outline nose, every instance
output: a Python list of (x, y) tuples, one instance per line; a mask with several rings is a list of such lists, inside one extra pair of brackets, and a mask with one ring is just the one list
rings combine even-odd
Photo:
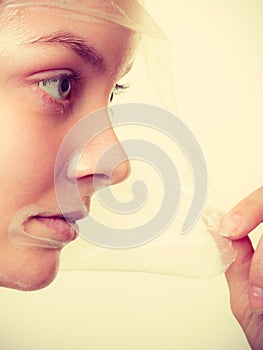
[(128, 158), (114, 131), (109, 118), (107, 109), (103, 108), (79, 120), (79, 122), (75, 123), (63, 140), (59, 150), (56, 162), (54, 175), (56, 194), (59, 206), (65, 217), (69, 213), (76, 212), (82, 215), (86, 214), (86, 207), (92, 194), (96, 188), (118, 183), (126, 179), (130, 172), (130, 164)]
[(130, 170), (130, 164), (128, 158), (115, 133), (112, 126), (109, 123), (103, 131), (97, 133), (88, 143), (83, 150), (76, 167), (76, 175), (78, 182), (85, 182), (85, 179), (95, 178), (95, 182), (96, 186), (100, 187), (108, 185), (112, 185), (124, 181), (129, 176)]

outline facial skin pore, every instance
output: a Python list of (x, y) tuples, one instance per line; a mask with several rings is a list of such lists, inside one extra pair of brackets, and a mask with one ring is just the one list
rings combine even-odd
[[(26, 207), (32, 204), (54, 215), (58, 215), (59, 211), (54, 188), (54, 165), (59, 147), (68, 131), (83, 117), (107, 105), (115, 85), (130, 67), (134, 59), (135, 49), (139, 41), (139, 35), (122, 27), (105, 22), (72, 20), (69, 16), (62, 15), (60, 10), (51, 9), (45, 12), (29, 8), (9, 12), (3, 11), (0, 20), (0, 60), (2, 69), (0, 76), (0, 161), (1, 202), (0, 207), (0, 286), (24, 290), (35, 290), (47, 286), (56, 276), (59, 260), (60, 249), (50, 249), (30, 247), (20, 247), (11, 244), (7, 235), (9, 223), (20, 208)], [(94, 190), (91, 185), (96, 162), (107, 147), (118, 142), (112, 128), (89, 146), (82, 156), (80, 169), (77, 173), (78, 180), (81, 184), (83, 202), (88, 204)], [(27, 232), (34, 236), (56, 238), (56, 232), (40, 222), (37, 218), (30, 217), (24, 225)], [(129, 162), (125, 161), (105, 176), (111, 177), (110, 182), (116, 183), (125, 179), (129, 172)]]

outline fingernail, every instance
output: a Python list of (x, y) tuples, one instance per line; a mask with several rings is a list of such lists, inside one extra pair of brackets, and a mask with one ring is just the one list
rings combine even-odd
[(231, 237), (231, 233), (227, 232), (221, 228), (218, 232), (218, 234), (222, 236), (228, 238), (226, 237)]
[(259, 287), (255, 286), (252, 286), (250, 289), (250, 300), (252, 311), (257, 314), (262, 314), (263, 312), (263, 289)]
[(222, 228), (223, 235), (227, 237), (227, 236), (231, 236), (233, 234), (239, 233), (239, 231), (241, 231), (242, 220), (240, 216), (235, 214), (236, 215), (226, 215), (223, 219), (221, 224)]

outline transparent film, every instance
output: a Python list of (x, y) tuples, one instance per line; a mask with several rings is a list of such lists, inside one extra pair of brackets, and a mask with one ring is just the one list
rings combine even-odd
[[(54, 183), (58, 205), (62, 214), (74, 233), (78, 224), (79, 237), (65, 247), (61, 255), (61, 270), (131, 271), (175, 275), (189, 277), (212, 277), (225, 271), (235, 259), (235, 253), (229, 240), (220, 234), (220, 223), (223, 216), (220, 203), (209, 183), (205, 159), (201, 147), (189, 128), (176, 114), (171, 42), (147, 12), (141, 1), (124, 0), (104, 1), (87, 0), (79, 1), (22, 1), (8, 0), (3, 2), (2, 10), (8, 15), (14, 11), (22, 11), (27, 8), (43, 12), (43, 16), (48, 15), (48, 11), (57, 11), (58, 16), (67, 16), (73, 21), (84, 21), (88, 24), (94, 21), (102, 26), (119, 26), (140, 35), (140, 43), (133, 67), (120, 83), (131, 86), (118, 96), (114, 96), (112, 104), (88, 114), (72, 127), (65, 137), (61, 144), (54, 169)], [(31, 235), (26, 232), (23, 221), (26, 216), (39, 214), (33, 205), (17, 213), (10, 224), (8, 233), (10, 241), (14, 244), (22, 247), (29, 246), (50, 249), (60, 248), (57, 242)], [(77, 174), (84, 166), (82, 160), (84, 153), (88, 158), (90, 145), (105, 141), (112, 126), (120, 142), (105, 148), (98, 160), (89, 184), (95, 194), (81, 198), (80, 189), (84, 184), (77, 180)], [(112, 185), (116, 172), (125, 162), (130, 164), (130, 174), (124, 182)], [(74, 213), (76, 221), (71, 219), (67, 213)], [(105, 168), (109, 170), (106, 174), (100, 170)]]

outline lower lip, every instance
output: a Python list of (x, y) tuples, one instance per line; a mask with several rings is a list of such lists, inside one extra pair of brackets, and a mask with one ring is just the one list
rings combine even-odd
[(59, 241), (67, 242), (72, 241), (77, 238), (78, 233), (76, 231), (76, 227), (73, 226), (76, 226), (65, 221), (65, 219), (58, 217), (36, 217), (33, 219), (35, 219), (41, 224), (52, 230), (56, 235), (54, 238)]

